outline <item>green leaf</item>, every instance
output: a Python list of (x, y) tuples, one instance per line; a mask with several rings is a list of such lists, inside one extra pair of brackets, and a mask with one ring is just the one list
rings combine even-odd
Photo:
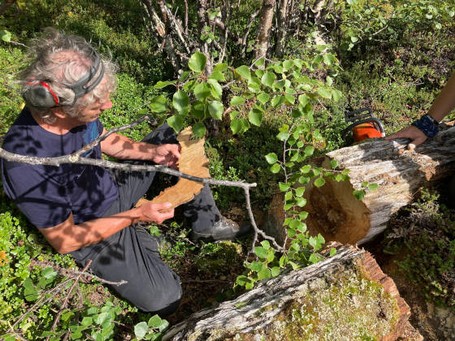
[(3, 41), (8, 43), (11, 42), (12, 35), (11, 32), (10, 32), (6, 30), (1, 30), (0, 32), (0, 36), (2, 40)]
[(212, 96), (216, 99), (221, 99), (223, 90), (222, 89), (221, 85), (216, 80), (212, 79), (208, 79), (207, 83), (209, 84), (211, 88), (211, 92)]
[(164, 88), (170, 85), (175, 85), (176, 82), (174, 81), (158, 81), (154, 86), (155, 89), (159, 90)]
[(231, 132), (232, 130), (233, 134), (240, 134), (246, 132), (250, 127), (249, 123), (246, 119), (240, 118), (241, 119), (236, 118), (232, 120), (230, 124)]
[(308, 156), (312, 156), (315, 150), (316, 149), (312, 146), (307, 146), (306, 148), (305, 146), (304, 152), (305, 156), (310, 157)]
[(206, 128), (204, 124), (200, 122), (199, 122), (195, 124), (194, 124), (192, 129), (195, 136), (195, 137), (200, 138), (204, 137), (206, 133)]
[(208, 110), (210, 114), (211, 117), (218, 120), (221, 120), (224, 110), (224, 107), (222, 103), (218, 101), (211, 101), (208, 105)]
[(295, 196), (298, 197), (302, 197), (305, 191), (305, 188), (303, 187), (298, 187), (300, 188), (296, 188), (295, 191)]
[(98, 315), (95, 320), (95, 323), (99, 325), (103, 325), (106, 321), (110, 321), (110, 316), (109, 312), (103, 312)]
[(238, 96), (233, 96), (230, 101), (230, 105), (233, 106), (239, 105), (243, 105), (245, 102), (246, 101), (244, 97)]
[(265, 156), (265, 157), (268, 164), (273, 164), (277, 162), (278, 160), (278, 158), (276, 154), (274, 153), (270, 153)]
[(300, 171), (302, 174), (306, 174), (310, 172), (312, 168), (311, 165), (304, 165), (304, 166), (300, 168)]
[(134, 331), (135, 335), (138, 339), (139, 340), (143, 339), (147, 333), (149, 329), (149, 328), (146, 322), (142, 321), (134, 326)]
[(180, 114), (187, 114), (190, 110), (190, 101), (189, 97), (186, 92), (180, 90), (173, 94), (173, 106), (177, 111)]
[(258, 280), (260, 280), (267, 279), (271, 277), (271, 272), (269, 268), (266, 268), (262, 269), (262, 270), (258, 272)]
[(332, 97), (332, 93), (331, 93), (330, 89), (325, 88), (321, 87), (320, 86), (317, 90), (317, 92), (320, 96), (324, 98), (329, 99)]
[(277, 163), (275, 163), (270, 169), (270, 171), (274, 174), (276, 174), (280, 172), (281, 170), (281, 168), (279, 164)]
[(197, 99), (202, 101), (208, 98), (211, 94), (211, 88), (209, 84), (205, 83), (201, 83), (196, 85), (193, 91), (194, 94)]
[(197, 73), (201, 73), (204, 70), (207, 60), (206, 56), (202, 53), (200, 52), (196, 52), (191, 56), (189, 61), (188, 66), (191, 70)]
[(177, 115), (173, 115), (166, 120), (170, 127), (171, 127), (177, 132), (181, 131), (183, 128), (184, 124), (184, 120), (181, 116)]
[(161, 95), (160, 96), (156, 96), (151, 99), (150, 106), (150, 110), (155, 113), (161, 113), (166, 111), (167, 109), (167, 100), (165, 96)]
[(30, 302), (35, 301), (38, 297), (38, 292), (35, 286), (30, 278), (28, 276), (23, 283), (24, 289), (24, 295), (26, 300)]
[(280, 95), (279, 95), (272, 97), (271, 103), (272, 107), (276, 107), (280, 105), (284, 102), (284, 97)]
[(314, 254), (311, 254), (309, 258), (309, 262), (312, 264), (315, 264), (322, 260), (322, 256), (316, 253), (312, 253)]
[(248, 115), (248, 119), (250, 123), (256, 126), (260, 126), (262, 122), (263, 114), (258, 110), (254, 109), (250, 111)]
[(263, 247), (255, 247), (254, 250), (255, 253), (259, 258), (266, 259), (268, 254), (268, 250), (267, 250)]
[(266, 86), (272, 88), (276, 80), (276, 76), (274, 73), (270, 72), (266, 72), (262, 75), (261, 79), (261, 83)]
[(257, 100), (262, 104), (263, 104), (267, 103), (270, 99), (270, 95), (266, 93), (261, 93), (257, 96)]
[(288, 139), (290, 135), (288, 132), (281, 132), (277, 135), (277, 139), (281, 141), (284, 141)]
[(300, 105), (303, 107), (306, 106), (309, 102), (310, 104), (310, 98), (306, 95), (301, 95), (298, 97)]
[(224, 73), (228, 68), (228, 65), (225, 63), (221, 63), (214, 66), (212, 74), (208, 77), (211, 79), (214, 79), (220, 82), (222, 82), (226, 81), (226, 79)]
[(243, 78), (247, 80), (251, 80), (251, 73), (250, 69), (247, 66), (243, 65), (235, 69), (236, 73), (240, 75)]
[(279, 188), (281, 192), (285, 192), (292, 186), (288, 183), (285, 183), (279, 182)]
[(325, 183), (325, 179), (321, 177), (317, 178), (314, 182), (314, 185), (319, 188), (320, 187), (322, 187)]
[(271, 270), (271, 273), (272, 277), (277, 277), (281, 272), (281, 271), (280, 267), (275, 266), (275, 268), (274, 266)]

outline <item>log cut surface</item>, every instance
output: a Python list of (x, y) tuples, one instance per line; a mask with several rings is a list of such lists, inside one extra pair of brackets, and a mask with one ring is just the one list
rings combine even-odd
[[(310, 186), (307, 190), (308, 205), (304, 208), (310, 213), (307, 223), (313, 233), (319, 232), (328, 240), (334, 240), (342, 243), (361, 244), (372, 239), (377, 235), (384, 231), (391, 216), (404, 206), (412, 202), (415, 196), (421, 188), (427, 186), (433, 182), (449, 177), (455, 173), (455, 128), (451, 128), (439, 134), (435, 139), (428, 141), (414, 150), (407, 150), (403, 140), (395, 141), (387, 141), (383, 139), (370, 140), (360, 144), (336, 150), (327, 154), (324, 163), (327, 166), (331, 160), (336, 160), (341, 169), (349, 169), (350, 182), (329, 181), (321, 188)], [(353, 194), (353, 190), (360, 190), (364, 182), (379, 184), (378, 190), (368, 191), (362, 200), (357, 200)]]
[(352, 339), (395, 340), (405, 334), (411, 310), (400, 296), (393, 281), (383, 273), (371, 255), (363, 250), (351, 246), (339, 246), (336, 255), (319, 263), (300, 270), (293, 271), (262, 283), (257, 287), (233, 300), (222, 303), (218, 307), (193, 314), (189, 319), (172, 327), (162, 340), (269, 340), (273, 341), (316, 340), (343, 340), (349, 335)]

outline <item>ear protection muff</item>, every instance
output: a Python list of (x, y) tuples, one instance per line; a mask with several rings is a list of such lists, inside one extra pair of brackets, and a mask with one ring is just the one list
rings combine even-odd
[(59, 97), (55, 93), (47, 82), (43, 81), (37, 81), (28, 83), (29, 86), (26, 91), (22, 94), (24, 99), (26, 103), (34, 107), (41, 108), (50, 108), (58, 106), (60, 102)]
[[(52, 108), (61, 105), (61, 100), (52, 89), (48, 80), (44, 81), (33, 81), (27, 84), (28, 88), (22, 93), (25, 102), (31, 106), (38, 108)], [(63, 85), (74, 92), (74, 99), (72, 104), (74, 104), (77, 99), (90, 92), (100, 83), (104, 76), (104, 66), (99, 55), (94, 52), (95, 58), (94, 62), (88, 73), (85, 75), (74, 84), (65, 84)]]

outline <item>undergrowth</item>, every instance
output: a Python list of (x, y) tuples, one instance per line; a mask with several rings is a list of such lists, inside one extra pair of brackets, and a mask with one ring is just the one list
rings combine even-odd
[(407, 275), (408, 279), (416, 284), (422, 291), (428, 301), (447, 307), (455, 308), (455, 210), (446, 206), (440, 199), (441, 195), (435, 191), (423, 190), (420, 199), (401, 211), (389, 224), (390, 230), (385, 237), (385, 247), (384, 252), (394, 255), (400, 255), (400, 260), (396, 261), (400, 269)]

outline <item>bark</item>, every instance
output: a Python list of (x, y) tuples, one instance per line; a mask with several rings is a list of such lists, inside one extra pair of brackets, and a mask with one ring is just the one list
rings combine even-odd
[[(312, 340), (325, 339), (340, 340), (349, 335), (356, 339), (394, 340), (405, 334), (409, 335), (409, 324), (410, 308), (400, 296), (392, 279), (385, 275), (369, 253), (354, 247), (340, 246), (336, 255), (319, 263), (300, 270), (293, 271), (262, 283), (254, 289), (231, 301), (224, 302), (217, 307), (196, 313), (187, 320), (171, 328), (162, 340), (281, 340)], [(417, 331), (413, 340), (419, 340)]]
[(278, 25), (277, 26), (277, 37), (275, 47), (275, 54), (282, 57), (283, 53), (284, 42), (285, 42), (288, 23), (289, 14), (288, 9), (289, 0), (281, 0), (279, 6), (279, 14), (277, 20)]
[(260, 20), (259, 31), (257, 40), (256, 55), (256, 59), (266, 57), (269, 44), (270, 36), (273, 20), (275, 8), (276, 0), (264, 0), (262, 7)]
[[(343, 243), (361, 244), (371, 240), (386, 229), (390, 217), (400, 209), (413, 201), (421, 188), (433, 184), (454, 174), (455, 170), (455, 155), (454, 151), (455, 137), (455, 127), (441, 133), (434, 139), (425, 143), (412, 151), (407, 149), (396, 141), (374, 140), (357, 145), (336, 150), (326, 155), (326, 164), (331, 160), (339, 161), (340, 167), (350, 170), (350, 182), (344, 182), (328, 181), (322, 188), (310, 187), (307, 191), (309, 204), (306, 208), (310, 213), (307, 223), (313, 231), (321, 232), (328, 240), (336, 240)], [(361, 189), (364, 182), (375, 183), (379, 184), (379, 189), (366, 192), (365, 198), (358, 200), (353, 195), (353, 189)]]

